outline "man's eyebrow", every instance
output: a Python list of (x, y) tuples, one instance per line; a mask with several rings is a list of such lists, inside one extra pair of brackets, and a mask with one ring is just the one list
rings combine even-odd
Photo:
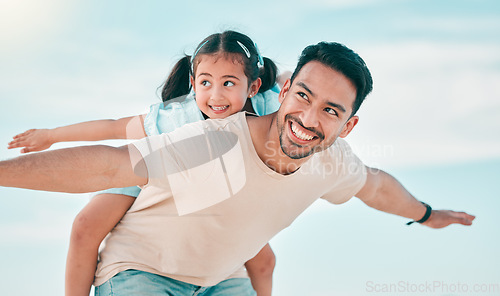
[[(332, 107), (337, 109), (341, 112), (344, 113), (346, 112), (346, 108), (343, 105), (328, 101), (326, 104)], [(314, 94), (304, 82), (300, 81), (296, 83), (298, 84), (297, 85), (303, 88), (313, 96), (314, 96)]]
[(335, 103), (331, 102), (327, 102), (326, 104), (332, 107), (337, 109), (343, 113), (347, 112), (346, 111), (345, 107), (342, 105)]
[(297, 85), (303, 88), (313, 96), (314, 96), (314, 94), (304, 82), (300, 81), (296, 83), (298, 84)]

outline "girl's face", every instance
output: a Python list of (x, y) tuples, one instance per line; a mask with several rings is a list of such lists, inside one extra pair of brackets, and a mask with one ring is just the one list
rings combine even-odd
[(214, 56), (210, 55), (202, 55), (198, 57), (199, 62), (196, 68), (195, 76), (191, 78), (193, 89), (196, 94), (196, 102), (201, 111), (207, 116), (211, 118), (224, 118), (242, 110), (248, 98), (256, 94), (261, 84), (260, 78), (255, 81), (249, 86), (247, 77), (244, 73), (244, 66), (235, 59), (218, 55)]

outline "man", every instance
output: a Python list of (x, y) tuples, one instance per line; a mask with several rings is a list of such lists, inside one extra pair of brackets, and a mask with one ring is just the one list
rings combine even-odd
[(95, 283), (98, 291), (141, 295), (174, 286), (173, 293), (177, 295), (189, 290), (211, 294), (221, 292), (231, 295), (231, 288), (225, 280), (244, 277), (243, 263), (252, 257), (277, 233), (286, 227), (311, 204), (320, 197), (334, 203), (346, 202), (354, 195), (373, 208), (412, 219), (432, 228), (440, 228), (456, 223), (470, 226), (474, 217), (465, 213), (433, 210), (410, 195), (397, 180), (383, 171), (365, 167), (342, 138), (347, 136), (359, 121), (355, 113), (372, 88), (371, 76), (363, 60), (351, 50), (337, 43), (319, 43), (304, 50), (290, 81), (286, 82), (280, 94), (281, 107), (277, 113), (261, 117), (255, 117), (240, 113), (223, 120), (198, 122), (164, 135), (144, 139), (128, 146), (117, 148), (103, 146), (81, 147), (40, 153), (0, 162), (0, 185), (52, 191), (84, 192), (113, 187), (145, 185), (135, 203), (110, 235), (102, 252)]

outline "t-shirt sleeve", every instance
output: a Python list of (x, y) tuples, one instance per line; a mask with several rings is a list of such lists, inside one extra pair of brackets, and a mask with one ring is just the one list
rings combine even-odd
[(333, 189), (323, 195), (322, 198), (334, 204), (340, 204), (348, 201), (358, 192), (359, 192), (366, 182), (367, 174), (366, 168), (362, 161), (356, 156), (346, 141), (340, 138), (336, 142), (334, 146), (330, 147), (336, 152), (330, 154), (335, 164), (335, 177)]
[(166, 135), (154, 135), (131, 143), (140, 153), (146, 165), (148, 176), (148, 186), (155, 184), (163, 184), (162, 180), (166, 180), (168, 173), (168, 169), (171, 165), (172, 157), (166, 147), (168, 147), (168, 140)]

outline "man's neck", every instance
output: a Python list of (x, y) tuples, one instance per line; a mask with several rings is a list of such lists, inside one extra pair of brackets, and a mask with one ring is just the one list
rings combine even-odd
[(277, 129), (276, 118), (277, 113), (273, 113), (265, 116), (257, 117), (246, 116), (253, 144), (258, 155), (262, 162), (270, 168), (278, 173), (285, 175), (290, 174), (299, 169), (301, 165), (309, 159), (309, 157), (297, 160), (296, 159), (292, 159), (283, 153), (280, 146), (279, 133)]

